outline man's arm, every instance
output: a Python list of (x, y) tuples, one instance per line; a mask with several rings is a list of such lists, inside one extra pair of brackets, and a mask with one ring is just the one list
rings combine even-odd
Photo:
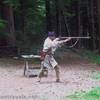
[(71, 37), (68, 37), (68, 38), (64, 40), (60, 40), (59, 43), (60, 44), (66, 43), (67, 42), (71, 40)]

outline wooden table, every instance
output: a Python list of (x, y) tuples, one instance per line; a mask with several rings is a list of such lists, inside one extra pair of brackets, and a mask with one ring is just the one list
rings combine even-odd
[(40, 59), (40, 56), (38, 55), (21, 55), (21, 56), (24, 60), (24, 64), (25, 62), (24, 67), (24, 76), (28, 77), (33, 76), (37, 76), (39, 72), (40, 67), (36, 67), (32, 68), (29, 67), (29, 60), (31, 59), (35, 60), (33, 59)]

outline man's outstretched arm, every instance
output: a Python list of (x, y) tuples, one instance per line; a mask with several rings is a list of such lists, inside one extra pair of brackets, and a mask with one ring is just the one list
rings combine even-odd
[(71, 40), (71, 37), (66, 38), (65, 40), (61, 40), (60, 39), (59, 44), (61, 44), (65, 43)]

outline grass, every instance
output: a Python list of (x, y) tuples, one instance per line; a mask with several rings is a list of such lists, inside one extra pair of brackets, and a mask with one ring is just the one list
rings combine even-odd
[(92, 80), (93, 79), (100, 80), (100, 71), (93, 71), (91, 75)]
[(80, 50), (76, 49), (68, 49), (67, 47), (63, 47), (57, 51), (59, 52), (57, 53), (61, 53), (62, 56), (62, 53), (67, 52), (74, 54), (76, 57), (80, 57), (85, 58), (96, 64), (100, 64), (100, 54), (99, 53), (95, 53), (95, 52), (84, 49)]
[(85, 51), (83, 55), (94, 63), (99, 64), (100, 64), (100, 54), (97, 54), (91, 51)]
[[(96, 64), (100, 64), (100, 54), (96, 54), (96, 53), (90, 51), (86, 51), (85, 54), (85, 56), (89, 59), (94, 63)], [(100, 70), (99, 72), (100, 67), (98, 65), (98, 70), (92, 72), (90, 77), (93, 79), (100, 80)]]
[(98, 88), (95, 88), (88, 92), (75, 92), (73, 95), (67, 96), (65, 100), (100, 100), (100, 87), (96, 87)]

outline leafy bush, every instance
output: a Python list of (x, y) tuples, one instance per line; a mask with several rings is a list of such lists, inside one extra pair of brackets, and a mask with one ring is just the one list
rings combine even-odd
[(5, 27), (7, 23), (5, 20), (1, 19), (0, 20), (0, 29), (6, 28)]
[(83, 54), (83, 56), (91, 60), (93, 63), (100, 64), (100, 54), (97, 54), (91, 51), (85, 51)]
[(15, 8), (16, 9), (19, 5), (19, 0), (4, 0), (3, 3), (7, 4)]

